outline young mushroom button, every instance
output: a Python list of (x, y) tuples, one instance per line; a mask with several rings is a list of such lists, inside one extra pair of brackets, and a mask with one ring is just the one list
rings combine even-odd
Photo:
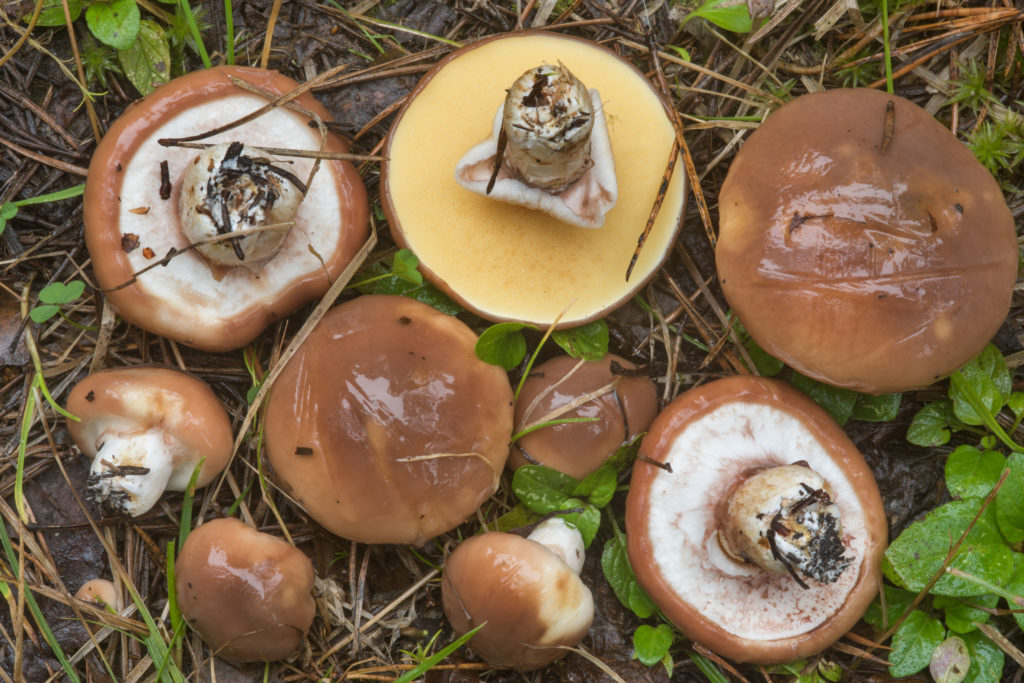
[[(674, 152), (675, 134), (670, 111), (646, 78), (627, 61), (594, 43), (551, 33), (519, 32), (487, 38), (452, 53), (422, 78), (395, 119), (387, 140), (381, 177), (381, 200), (394, 241), (416, 253), (424, 276), (470, 310), (488, 320), (528, 322), (545, 328), (557, 319), (560, 327), (573, 327), (600, 318), (624, 303), (656, 273), (674, 242), (685, 202), (685, 174), (680, 163), (669, 178), (665, 173)], [(626, 273), (660, 192), (664, 200), (629, 278)]]
[(965, 145), (921, 108), (902, 98), (873, 90), (842, 89), (800, 96), (771, 114), (736, 155), (720, 194), (720, 234), (715, 257), (724, 294), (753, 339), (764, 349), (806, 375), (834, 385), (871, 393), (897, 392), (929, 385), (955, 370), (980, 352), (1005, 320), (1017, 275), (1018, 253), (1013, 219), (996, 181)]
[(165, 490), (184, 491), (196, 467), (202, 463), (197, 480), (197, 486), (205, 486), (227, 466), (232, 450), (233, 434), (227, 413), (209, 386), (193, 375), (168, 368), (150, 367), (131, 367), (105, 370), (89, 375), (72, 389), (67, 404), (67, 411), (79, 419), (66, 422), (70, 435), (83, 454), (93, 459), (89, 480), (89, 493), (95, 500), (125, 514), (137, 516), (151, 509)]
[[(173, 141), (221, 128), (267, 106), (268, 99), (240, 87), (240, 82), (274, 97), (294, 90), (299, 84), (273, 71), (236, 67), (216, 67), (174, 79), (132, 106), (111, 127), (98, 146), (91, 162), (84, 198), (85, 237), (98, 284), (123, 318), (141, 328), (207, 351), (238, 349), (257, 336), (268, 324), (287, 315), (307, 301), (321, 296), (351, 261), (368, 235), (368, 206), (365, 188), (356, 169), (348, 161), (322, 160), (314, 170), (314, 159), (268, 153), (264, 148), (291, 148), (308, 152), (347, 153), (347, 144), (333, 133), (323, 137), (307, 115), (283, 106), (272, 108), (252, 120), (202, 139), (199, 150), (176, 145)], [(327, 111), (307, 92), (291, 101), (317, 119), (330, 120)]]
[(476, 335), (462, 322), (416, 300), (399, 296), (360, 296), (329, 311), (287, 365), (272, 388), (267, 404), (266, 439), (269, 458), (286, 491), (308, 514), (330, 532), (359, 542), (419, 544), (464, 522), (495, 491), (507, 457), (512, 425), (512, 391), (505, 371), (480, 360), (475, 353)]
[(204, 523), (189, 534), (175, 563), (175, 588), (181, 613), (209, 646), (214, 654), (235, 662), (272, 661), (287, 657), (299, 648), (314, 619), (316, 610), (312, 592), (315, 577), (311, 561), (303, 552), (282, 539), (256, 530), (235, 518), (221, 518)]
[(764, 664), (786, 663), (822, 651), (854, 626), (878, 591), (880, 557), (886, 546), (887, 525), (875, 479), (858, 451), (834, 421), (812, 401), (783, 382), (747, 376), (738, 376), (705, 384), (678, 397), (656, 418), (641, 447), (628, 494), (626, 520), (629, 559), (640, 583), (667, 617), (688, 637), (717, 653), (736, 660)]
[(586, 635), (594, 615), (593, 597), (578, 575), (583, 563), (583, 542), (578, 531), (557, 518), (541, 524), (528, 538), (504, 532), (491, 532), (470, 538), (459, 545), (446, 561), (442, 582), (443, 609), (455, 632), (461, 634), (486, 623), (472, 638), (469, 646), (491, 666), (525, 671), (540, 668), (562, 657)]
[(528, 464), (542, 464), (581, 480), (597, 469), (623, 445), (648, 428), (657, 413), (657, 392), (654, 383), (631, 363), (613, 353), (598, 361), (584, 361), (565, 356), (558, 356), (535, 367), (524, 383), (516, 402), (515, 421), (517, 434), (549, 421), (580, 418), (591, 421), (556, 424), (542, 427), (523, 436), (512, 445), (509, 464), (513, 469)]

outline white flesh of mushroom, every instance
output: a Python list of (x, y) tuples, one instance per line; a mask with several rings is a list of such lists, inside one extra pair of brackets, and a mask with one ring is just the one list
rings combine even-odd
[[(866, 545), (865, 513), (853, 489), (838, 466), (804, 423), (781, 410), (765, 404), (734, 402), (703, 414), (679, 432), (665, 460), (674, 472), (659, 471), (651, 487), (647, 525), (655, 563), (668, 584), (698, 612), (723, 629), (752, 640), (775, 640), (803, 634), (822, 624), (844, 604), (860, 573)], [(716, 521), (723, 500), (755, 470), (803, 461), (828, 482), (843, 521), (842, 544), (850, 564), (832, 584), (809, 581), (806, 589), (799, 587), (788, 573), (769, 572), (724, 553)]]
[(172, 459), (160, 430), (153, 429), (138, 433), (123, 435), (110, 435), (105, 437), (91, 465), (89, 481), (89, 491), (93, 499), (129, 516), (137, 516), (151, 509), (164, 491), (173, 472)]
[[(543, 211), (569, 224), (594, 229), (603, 225), (605, 215), (617, 202), (617, 185), (610, 141), (599, 93), (595, 90), (588, 91), (565, 67), (545, 66), (525, 72), (510, 89), (506, 101), (498, 110), (493, 122), (491, 136), (468, 151), (457, 164), (455, 174), (457, 182), (467, 189), (492, 198)], [(491, 183), (496, 160), (500, 162), (504, 160), (495, 180)], [(503, 149), (499, 149), (503, 137), (507, 139)]]
[(254, 266), (273, 257), (280, 249), (303, 198), (305, 185), (292, 171), (289, 164), (237, 142), (219, 144), (204, 150), (182, 172), (180, 183), (179, 210), (182, 220), (182, 231), (194, 243), (237, 231), (268, 227), (233, 240), (203, 243), (197, 248), (212, 263), (224, 266)]
[(561, 518), (554, 517), (539, 524), (526, 538), (543, 545), (561, 558), (572, 570), (575, 574), (580, 575), (585, 559), (585, 548), (582, 536), (578, 530), (568, 524)]

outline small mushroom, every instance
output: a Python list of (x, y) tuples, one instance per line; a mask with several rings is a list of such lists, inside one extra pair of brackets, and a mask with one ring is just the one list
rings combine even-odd
[(313, 621), (316, 611), (312, 590), (315, 577), (311, 561), (304, 553), (284, 540), (256, 530), (235, 518), (221, 518), (204, 523), (189, 534), (175, 563), (175, 585), (178, 604), (183, 616), (217, 655), (234, 662), (273, 661), (287, 657), (299, 648)]
[[(178, 139), (224, 126), (264, 107), (268, 99), (242, 89), (230, 79), (237, 78), (275, 96), (292, 91), (299, 84), (275, 72), (242, 67), (217, 67), (180, 77), (162, 86), (127, 110), (113, 125), (97, 147), (91, 163), (84, 198), (85, 237), (98, 284), (123, 318), (139, 327), (204, 350), (219, 351), (239, 348), (254, 338), (270, 323), (287, 315), (307, 301), (321, 296), (356, 254), (369, 232), (366, 190), (356, 169), (345, 161), (323, 161), (309, 182), (313, 159), (270, 155), (262, 147), (320, 150), (324, 140), (306, 116), (282, 106), (234, 128), (202, 140), (213, 146), (203, 151), (159, 144), (162, 139)], [(329, 113), (307, 92), (293, 101), (326, 121)], [(342, 138), (328, 133), (324, 149), (334, 154), (349, 151)], [(239, 236), (210, 244), (206, 240), (241, 232)]]
[(515, 416), (516, 432), (550, 420), (585, 418), (593, 421), (549, 425), (524, 435), (513, 444), (509, 460), (510, 467), (515, 468), (528, 464), (542, 464), (581, 480), (600, 467), (620, 447), (648, 428), (657, 413), (658, 408), (656, 387), (650, 379), (638, 373), (635, 365), (613, 353), (598, 361), (584, 361), (565, 356), (558, 356), (535, 367), (524, 383), (517, 400)]
[(89, 480), (89, 493), (95, 500), (127, 515), (138, 516), (151, 509), (165, 490), (180, 491), (187, 487), (195, 467), (202, 462), (196, 485), (205, 486), (227, 466), (232, 450), (233, 434), (227, 413), (209, 386), (193, 375), (168, 368), (150, 367), (131, 367), (98, 371), (81, 380), (70, 392), (66, 409), (80, 420), (68, 420), (67, 426), (72, 438), (83, 453), (93, 459)]
[(107, 608), (115, 612), (119, 612), (121, 608), (121, 602), (117, 593), (116, 588), (112, 582), (106, 579), (96, 578), (86, 582), (76, 592), (74, 596), (76, 599), (95, 604), (101, 607)]
[(487, 622), (470, 640), (470, 647), (491, 666), (525, 671), (540, 668), (562, 657), (585, 636), (593, 620), (594, 606), (591, 593), (578, 576), (583, 563), (583, 542), (578, 531), (555, 517), (543, 523), (527, 538), (505, 532), (490, 532), (467, 539), (455, 549), (446, 561), (442, 582), (442, 595), (445, 614), (456, 633), (461, 634)]
[(997, 183), (963, 143), (922, 109), (900, 97), (869, 89), (843, 89), (801, 96), (771, 114), (746, 143), (731, 166), (720, 193), (720, 235), (715, 254), (723, 292), (755, 342), (804, 374), (831, 384), (871, 393), (896, 392), (926, 386), (957, 369), (982, 350), (1006, 318), (1017, 273), (1018, 253), (1014, 223)]
[(818, 653), (847, 632), (861, 617), (878, 590), (880, 557), (886, 546), (887, 526), (880, 495), (869, 467), (838, 425), (817, 404), (781, 381), (739, 375), (704, 385), (679, 396), (656, 418), (641, 447), (627, 499), (626, 521), (629, 559), (639, 581), (665, 615), (688, 637), (719, 654), (740, 661), (768, 664), (783, 663)]
[[(593, 43), (552, 33), (520, 32), (485, 39), (452, 53), (424, 76), (393, 123), (384, 152), (381, 198), (394, 240), (417, 254), (424, 276), (470, 310), (489, 320), (526, 321), (545, 328), (558, 318), (560, 327), (573, 327), (601, 317), (627, 301), (657, 271), (675, 240), (685, 201), (685, 176), (681, 164), (665, 179), (675, 140), (670, 111), (645, 77), (623, 58)], [(507, 91), (525, 72), (543, 65), (564, 65), (587, 89), (600, 91), (601, 101), (591, 107), (605, 115), (617, 182), (617, 199), (599, 229), (584, 229), (537, 210), (498, 201), (460, 186), (454, 172), (463, 156), (500, 127)], [(625, 275), (661, 189), (665, 198), (630, 277)], [(475, 181), (486, 187), (493, 169), (494, 150), (481, 150)], [(600, 121), (595, 117), (592, 147), (598, 144)], [(571, 187), (559, 196), (571, 203), (587, 197), (568, 197)], [(536, 83), (535, 71), (525, 77)], [(500, 173), (494, 191), (505, 178)]]
[(329, 311), (276, 380), (267, 403), (265, 435), (270, 462), (288, 494), (329, 532), (361, 542), (419, 544), (462, 523), (495, 491), (507, 457), (512, 424), (512, 391), (506, 374), (499, 367), (482, 362), (475, 354), (476, 335), (462, 322), (410, 298), (395, 296), (361, 296)]

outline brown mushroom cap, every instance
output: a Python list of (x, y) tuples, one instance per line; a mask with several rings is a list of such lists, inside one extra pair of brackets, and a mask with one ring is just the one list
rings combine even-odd
[[(559, 325), (569, 327), (599, 318), (624, 302), (656, 272), (673, 243), (685, 201), (683, 164), (677, 165), (657, 220), (628, 282), (623, 278), (661, 185), (675, 136), (667, 108), (642, 74), (622, 58), (590, 42), (559, 35), (526, 32), (486, 39), (452, 53), (423, 78), (392, 126), (382, 168), (382, 202), (395, 241), (417, 253), (424, 276), (469, 309), (490, 320), (523, 320), (547, 327), (569, 306)], [(503, 203), (459, 187), (453, 173), (462, 155), (490, 134), (496, 113), (503, 105), (506, 91), (523, 72), (544, 63), (555, 64), (561, 61), (589, 88), (599, 90), (608, 125), (618, 181), (618, 201), (599, 230), (571, 226), (541, 212)]]
[[(230, 75), (278, 95), (294, 89), (297, 83), (275, 72), (242, 67), (218, 67), (180, 77), (164, 85), (126, 111), (99, 144), (91, 162), (84, 200), (85, 236), (97, 281), (124, 319), (147, 330), (205, 350), (218, 351), (241, 347), (274, 321), (289, 314), (300, 305), (323, 294), (356, 253), (367, 234), (368, 212), (365, 186), (349, 162), (323, 161), (279, 253), (258, 267), (212, 268), (196, 249), (176, 256), (165, 266), (148, 271), (130, 286), (134, 273), (189, 243), (179, 227), (177, 196), (181, 171), (197, 157), (197, 149), (159, 146), (157, 139), (184, 137), (229, 123), (265, 105), (267, 101), (232, 84)], [(202, 141), (210, 143), (238, 140), (257, 146), (320, 149), (320, 135), (299, 113), (280, 107), (252, 121)], [(161, 162), (167, 160), (174, 191), (167, 199), (160, 199)], [(327, 112), (308, 92), (295, 101), (329, 121)], [(290, 158), (292, 172), (305, 181), (313, 160)], [(348, 152), (340, 137), (328, 135), (326, 151)]]
[(272, 661), (286, 657), (298, 649), (315, 616), (315, 603), (311, 593), (315, 577), (311, 561), (303, 552), (280, 538), (256, 530), (235, 518), (222, 518), (207, 522), (190, 532), (175, 562), (175, 585), (178, 604), (183, 616), (202, 637), (216, 655), (235, 662)]
[[(805, 374), (835, 385), (872, 393), (894, 392), (925, 386), (955, 370), (981, 350), (1006, 317), (1017, 272), (1018, 254), (1013, 220), (995, 180), (966, 147), (922, 109), (902, 98), (873, 90), (844, 89), (801, 96), (769, 116), (738, 154), (721, 189), (717, 265), (724, 293), (748, 331), (763, 348)], [(881, 150), (889, 102), (894, 103), (892, 135), (886, 151)]]
[(178, 491), (187, 487), (194, 468), (203, 460), (196, 485), (205, 486), (226, 467), (232, 453), (233, 437), (230, 420), (224, 408), (210, 387), (194, 375), (168, 368), (138, 366), (103, 370), (92, 374), (77, 383), (69, 394), (67, 410), (80, 420), (68, 420), (67, 427), (74, 442), (87, 457), (94, 458), (107, 439), (138, 435), (149, 430), (157, 430), (171, 460), (172, 472), (164, 489)]
[(76, 592), (74, 597), (77, 599), (103, 606), (108, 607), (114, 611), (120, 611), (121, 607), (120, 601), (114, 584), (110, 581), (106, 579), (95, 578), (86, 582)]
[[(659, 414), (641, 446), (640, 455), (671, 466), (671, 471), (640, 461), (635, 465), (627, 501), (626, 521), (629, 559), (639, 581), (665, 615), (689, 638), (717, 653), (736, 660), (767, 664), (789, 662), (821, 651), (853, 627), (879, 590), (879, 562), (886, 546), (887, 528), (882, 502), (871, 470), (838, 425), (817, 404), (781, 381), (739, 375), (710, 383), (682, 394)], [(852, 561), (834, 584), (811, 582), (805, 590), (788, 574), (775, 574), (728, 559), (720, 548), (718, 535), (728, 497), (741, 481), (759, 468), (791, 464), (802, 460), (826, 479), (840, 512), (845, 552)]]
[(320, 524), (334, 534), (361, 542), (419, 544), (462, 523), (494, 492), (507, 457), (512, 423), (512, 392), (505, 372), (475, 356), (476, 335), (462, 322), (415, 300), (398, 296), (361, 296), (330, 310), (276, 380), (267, 403), (266, 436), (269, 458), (286, 491)]
[[(609, 354), (599, 361), (582, 362), (568, 356), (555, 357), (535, 367), (523, 385), (516, 403), (515, 422), (517, 432), (557, 412), (557, 419), (574, 418), (598, 418), (595, 422), (567, 423), (545, 427), (521, 437), (512, 446), (508, 465), (514, 469), (527, 464), (542, 464), (581, 480), (600, 467), (619, 447), (647, 429), (657, 413), (657, 390), (653, 382), (645, 377), (616, 374), (612, 369), (613, 362), (627, 371), (636, 369), (635, 365), (614, 354)], [(563, 413), (563, 408), (594, 392), (600, 394)], [(599, 393), (614, 381), (615, 387)]]
[(542, 667), (565, 655), (567, 647), (577, 646), (587, 632), (592, 621), (594, 607), (590, 591), (564, 561), (542, 544), (516, 535), (500, 532), (491, 532), (466, 539), (446, 560), (442, 583), (442, 594), (445, 613), (455, 632), (461, 634), (487, 622), (468, 644), (482, 658), (494, 667), (528, 670)]

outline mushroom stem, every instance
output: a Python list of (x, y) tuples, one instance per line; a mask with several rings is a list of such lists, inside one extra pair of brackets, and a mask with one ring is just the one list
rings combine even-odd
[(95, 502), (109, 506), (122, 513), (137, 516), (153, 507), (165, 489), (173, 472), (172, 458), (161, 434), (154, 429), (127, 436), (108, 436), (97, 452), (92, 463), (88, 483), (89, 494)]
[[(181, 189), (179, 204), (183, 233), (193, 244), (216, 236), (272, 224), (288, 223), (293, 220), (307, 190), (305, 183), (289, 170), (274, 164), (278, 161), (238, 142), (231, 142), (210, 147), (199, 154), (181, 175)], [(290, 224), (222, 242), (199, 244), (198, 249), (211, 263), (222, 266), (252, 265), (268, 260), (276, 254), (289, 231)]]
[(540, 523), (526, 538), (538, 543), (549, 549), (571, 568), (575, 574), (580, 575), (585, 559), (585, 545), (581, 534), (578, 529), (569, 525), (565, 520), (559, 517), (552, 517)]
[[(590, 143), (594, 114), (591, 96), (584, 84), (563, 65), (543, 65), (529, 70), (519, 77), (508, 90), (503, 111), (502, 132), (506, 142), (504, 149), (504, 164), (528, 185), (554, 192), (562, 191), (582, 176), (591, 165)], [(502, 163), (501, 157), (495, 159), (496, 168)]]
[(719, 538), (723, 550), (735, 560), (752, 562), (766, 571), (778, 573), (789, 573), (803, 588), (808, 586), (800, 575), (821, 583), (834, 583), (851, 563), (851, 558), (845, 556), (838, 507), (833, 500), (830, 488), (822, 476), (802, 463), (761, 469), (740, 483), (726, 503), (724, 522)]

